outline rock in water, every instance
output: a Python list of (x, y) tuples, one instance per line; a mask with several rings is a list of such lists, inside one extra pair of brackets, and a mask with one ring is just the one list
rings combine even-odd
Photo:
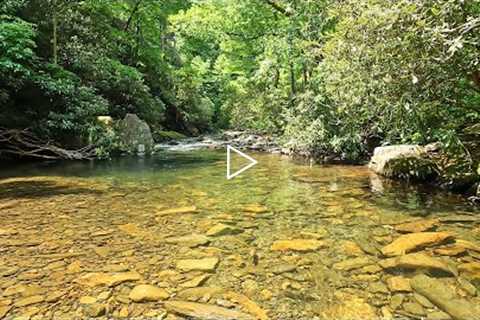
[(135, 154), (141, 150), (143, 145), (144, 152), (148, 154), (153, 150), (154, 142), (151, 132), (150, 128), (146, 122), (139, 119), (137, 115), (133, 114), (127, 114), (123, 120), (119, 121), (118, 132), (120, 139), (130, 153)]
[(193, 234), (191, 235), (182, 236), (176, 237), (170, 237), (165, 239), (165, 242), (169, 244), (175, 244), (184, 245), (189, 247), (192, 248), (208, 244), (210, 242), (209, 238), (203, 235)]
[(183, 207), (168, 209), (159, 211), (159, 212), (156, 213), (161, 216), (166, 215), (176, 214), (180, 214), (195, 213), (197, 209), (195, 206), (186, 206), (188, 207)]
[(411, 179), (424, 180), (437, 176), (437, 169), (435, 164), (430, 160), (424, 148), (417, 145), (395, 145), (393, 146), (378, 147), (374, 149), (374, 154), (369, 163), (369, 168), (379, 174), (391, 178)]
[(18, 300), (14, 305), (16, 307), (25, 307), (34, 304), (40, 303), (44, 301), (44, 297), (43, 296), (35, 295), (36, 296), (32, 296)]
[(391, 277), (386, 280), (388, 288), (393, 292), (411, 292), (412, 290), (410, 284), (410, 280), (401, 276), (395, 276)]
[(83, 276), (75, 280), (74, 282), (90, 287), (100, 286), (103, 285), (110, 286), (115, 286), (125, 282), (132, 281), (137, 281), (141, 279), (141, 277), (138, 273), (134, 272), (122, 272), (120, 273), (109, 274), (105, 273), (90, 273)]
[(321, 248), (326, 246), (326, 242), (317, 240), (309, 239), (296, 239), (292, 240), (282, 240), (276, 241), (271, 245), (271, 250), (276, 251), (298, 251), (303, 252), (317, 250)]
[(416, 275), (410, 282), (413, 289), (420, 294), (424, 296), (439, 308), (449, 314), (454, 320), (476, 320), (480, 319), (480, 310), (478, 306), (464, 299), (459, 298), (455, 293), (455, 291), (440, 280), (423, 275)]
[(129, 297), (132, 301), (136, 302), (157, 301), (166, 299), (170, 296), (165, 290), (151, 285), (147, 285), (139, 285), (133, 288), (129, 295)]
[(179, 260), (176, 265), (178, 269), (188, 272), (189, 271), (214, 271), (217, 266), (219, 262), (218, 258), (212, 257), (214, 258), (193, 259), (189, 259)]
[(421, 232), (428, 231), (433, 229), (438, 225), (439, 221), (438, 219), (423, 219), (425, 220), (410, 221), (412, 222), (403, 223), (395, 226), (395, 230), (405, 233), (416, 233)]
[(206, 304), (182, 301), (167, 301), (164, 305), (167, 311), (175, 313), (195, 319), (208, 320), (256, 320), (253, 316), (242, 312)]
[(419, 249), (429, 246), (443, 243), (445, 240), (453, 239), (453, 235), (448, 232), (420, 232), (416, 233), (412, 233), (403, 235), (398, 238), (388, 245), (381, 249), (382, 254), (385, 256), (397, 256)]
[(235, 227), (220, 223), (214, 226), (207, 231), (207, 236), (211, 236), (213, 237), (227, 235), (232, 235), (237, 234), (243, 232), (243, 230)]
[(346, 260), (336, 263), (333, 265), (333, 269), (343, 271), (348, 271), (364, 267), (365, 266), (373, 264), (372, 260), (370, 258), (366, 257), (357, 257), (359, 258), (355, 258)]
[(379, 264), (382, 268), (387, 269), (399, 268), (400, 269), (417, 269), (420, 271), (433, 271), (440, 272), (451, 275), (457, 275), (458, 273), (454, 267), (449, 265), (440, 259), (434, 258), (422, 253), (416, 253), (412, 254), (409, 254), (393, 258), (391, 258), (379, 261)]

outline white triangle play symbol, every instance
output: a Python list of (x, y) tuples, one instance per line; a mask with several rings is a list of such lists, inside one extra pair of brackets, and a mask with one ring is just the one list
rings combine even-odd
[[(227, 145), (227, 179), (231, 179), (245, 171), (252, 167), (258, 163), (256, 160), (242, 152), (229, 145)], [(250, 163), (244, 167), (232, 174), (231, 173), (231, 150), (250, 161)]]

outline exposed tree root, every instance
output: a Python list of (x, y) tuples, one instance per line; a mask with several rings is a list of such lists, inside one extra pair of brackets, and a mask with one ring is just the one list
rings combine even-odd
[(35, 158), (57, 160), (87, 160), (95, 158), (95, 147), (91, 145), (75, 150), (70, 150), (64, 149), (55, 145), (50, 141), (44, 141), (35, 136), (27, 129), (21, 130), (0, 128), (0, 155), (3, 154), (24, 158)]

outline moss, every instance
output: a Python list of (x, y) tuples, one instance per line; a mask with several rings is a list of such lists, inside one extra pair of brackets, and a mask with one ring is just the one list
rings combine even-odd
[(179, 140), (184, 139), (187, 137), (183, 134), (175, 131), (168, 131), (156, 130), (153, 135), (156, 142), (161, 142), (175, 140)]
[(401, 157), (403, 158), (394, 159), (388, 162), (385, 167), (385, 175), (390, 178), (396, 178), (408, 180), (414, 180), (423, 181), (433, 179), (438, 176), (438, 169), (434, 162), (428, 159), (423, 158), (419, 157)]

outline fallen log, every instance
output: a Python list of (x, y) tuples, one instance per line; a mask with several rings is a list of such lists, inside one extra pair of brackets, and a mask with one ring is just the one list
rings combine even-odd
[(73, 150), (64, 149), (56, 145), (52, 142), (43, 140), (37, 137), (27, 129), (20, 130), (18, 129), (8, 129), (0, 128), (0, 157), (2, 154), (25, 158), (34, 158), (54, 160), (90, 160), (96, 157), (95, 145), (89, 145), (79, 149)]

